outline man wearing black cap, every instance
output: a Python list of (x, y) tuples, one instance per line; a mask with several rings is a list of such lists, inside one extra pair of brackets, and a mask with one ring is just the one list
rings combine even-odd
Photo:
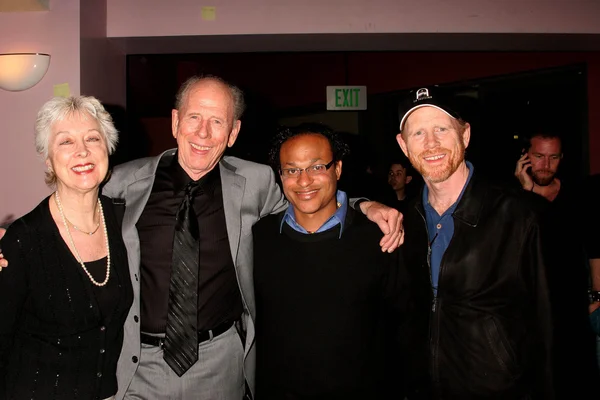
[(493, 186), (480, 177), (471, 163), (465, 160), (465, 151), (470, 141), (471, 127), (448, 104), (435, 88), (422, 88), (411, 93), (410, 103), (402, 109), (398, 143), (415, 168), (425, 179), (425, 187), (405, 213), (405, 259), (413, 284), (414, 314), (400, 338), (409, 350), (408, 367), (413, 393), (409, 398), (462, 399), (554, 399), (551, 377), (551, 321), (539, 216), (533, 210), (532, 194)]

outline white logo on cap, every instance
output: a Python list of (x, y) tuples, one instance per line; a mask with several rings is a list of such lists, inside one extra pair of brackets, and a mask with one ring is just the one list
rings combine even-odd
[(429, 99), (433, 98), (429, 95), (429, 90), (426, 88), (422, 88), (416, 91), (416, 97), (414, 101), (415, 102), (422, 100)]

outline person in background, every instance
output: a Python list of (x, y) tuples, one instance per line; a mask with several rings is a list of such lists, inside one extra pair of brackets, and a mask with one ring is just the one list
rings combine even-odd
[(397, 160), (392, 163), (389, 168), (387, 180), (395, 195), (390, 201), (389, 205), (395, 208), (400, 212), (404, 212), (409, 199), (407, 186), (413, 179), (409, 161), (405, 159), (403, 160)]
[(515, 171), (515, 175), (524, 190), (532, 191), (544, 197), (549, 201), (554, 201), (559, 194), (561, 187), (561, 181), (557, 176), (558, 169), (563, 157), (562, 146), (562, 142), (558, 134), (540, 131), (529, 138), (529, 147), (523, 150), (523, 154), (516, 164)]
[[(554, 234), (547, 235), (544, 245), (550, 249), (558, 249), (552, 258), (547, 261), (547, 272), (553, 308), (554, 340), (554, 377), (558, 398), (573, 398), (589, 391), (596, 387), (600, 378), (596, 360), (596, 342), (589, 316), (598, 306), (596, 300), (591, 302), (588, 296), (589, 276), (589, 265), (594, 266), (598, 251), (594, 248), (598, 245), (590, 242), (588, 238), (596, 236), (586, 221), (585, 209), (591, 210), (596, 205), (584, 206), (594, 199), (585, 195), (583, 185), (573, 179), (560, 179), (558, 175), (564, 158), (560, 129), (553, 124), (538, 123), (534, 134), (529, 137), (523, 156), (516, 162), (515, 175), (523, 190), (537, 194), (546, 219), (550, 220)], [(559, 235), (558, 231), (566, 234)]]
[(11, 267), (0, 271), (0, 399), (113, 399), (117, 391), (116, 367), (123, 341), (123, 325), (133, 299), (125, 246), (120, 231), (120, 222), (110, 199), (99, 195), (99, 186), (105, 180), (108, 170), (108, 155), (114, 151), (118, 137), (111, 118), (99, 101), (92, 97), (79, 96), (66, 98), (56, 97), (44, 104), (38, 113), (35, 128), (36, 149), (47, 165), (46, 183), (56, 190), (32, 211), (11, 224), (1, 242), (3, 255), (11, 260)]

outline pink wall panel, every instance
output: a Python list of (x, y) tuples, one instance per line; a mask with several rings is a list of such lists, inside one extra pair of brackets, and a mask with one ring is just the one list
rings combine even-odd
[(41, 105), (53, 96), (53, 84), (69, 83), (72, 93), (78, 94), (80, 89), (79, 46), (79, 0), (51, 1), (51, 10), (43, 12), (13, 13), (0, 13), (0, 53), (13, 52), (40, 52), (52, 54), (52, 58), (48, 72), (39, 84), (28, 90), (21, 92), (11, 92), (0, 90), (0, 184), (2, 191), (0, 198), (0, 222), (9, 214), (19, 216), (32, 209), (49, 191), (44, 182), (44, 165), (34, 150), (33, 130), (36, 114)]
[[(43, 183), (43, 164), (35, 153), (33, 145), (33, 124), (37, 110), (53, 93), (53, 84), (69, 83), (72, 94), (79, 94), (82, 89), (112, 104), (125, 105), (124, 69), (125, 55), (116, 50), (105, 37), (133, 37), (187, 35), (327, 33), (428, 33), (443, 32), (466, 33), (600, 33), (597, 17), (600, 13), (600, 1), (594, 0), (356, 0), (216, 0), (206, 3), (195, 0), (51, 0), (51, 10), (46, 12), (0, 13), (0, 52), (35, 51), (53, 54), (50, 69), (42, 81), (32, 89), (17, 93), (0, 91), (0, 185), (3, 189), (0, 198), (0, 221), (9, 214), (22, 215), (38, 203), (49, 191)], [(591, 166), (593, 172), (600, 172), (600, 160), (593, 155), (600, 152), (600, 121), (594, 112), (600, 105), (600, 60), (597, 53), (590, 53), (586, 56), (575, 56), (573, 61), (580, 60), (588, 65), (589, 87)], [(427, 71), (438, 67), (440, 60), (432, 59), (410, 68), (410, 59), (405, 61), (406, 67), (402, 69), (398, 61), (389, 63), (383, 55), (381, 62), (349, 71), (349, 80), (361, 73), (378, 74), (380, 68), (398, 70), (394, 80), (380, 85), (404, 86), (405, 75), (422, 71), (421, 77), (425, 80)], [(491, 55), (483, 69), (486, 74), (504, 73), (517, 65), (524, 69), (556, 63), (541, 54), (542, 63), (530, 55), (523, 55), (521, 62)], [(467, 60), (466, 64), (453, 66), (448, 74), (449, 81), (480, 76), (476, 65), (470, 65)], [(202, 19), (202, 6), (216, 6), (216, 19), (208, 22)], [(316, 63), (309, 68), (321, 68), (329, 83), (336, 74), (336, 65), (325, 67)]]
[[(600, 11), (600, 1), (592, 0), (405, 0), (213, 0), (207, 2), (192, 0), (108, 0), (108, 37), (117, 37), (200, 35), (265, 34), (320, 33), (425, 33), (442, 32), (465, 33), (600, 33), (600, 25), (596, 22)], [(216, 19), (212, 21), (202, 20), (202, 6), (216, 6)]]
[(121, 51), (114, 47), (106, 36), (106, 26), (107, 0), (89, 0), (81, 2), (81, 40), (80, 44), (81, 74), (81, 94), (92, 95), (98, 98), (102, 103), (126, 107), (126, 57)]

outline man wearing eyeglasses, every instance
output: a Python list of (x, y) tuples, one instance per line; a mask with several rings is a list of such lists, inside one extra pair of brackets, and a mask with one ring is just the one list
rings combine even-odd
[[(342, 171), (342, 158), (349, 149), (329, 128), (318, 125), (304, 125), (299, 127), (282, 129), (276, 137), (270, 155), (271, 161), (280, 174), (284, 193), (290, 204), (286, 211), (262, 219), (253, 227), (254, 247), (254, 277), (257, 313), (257, 399), (388, 399), (391, 367), (386, 368), (386, 355), (394, 354), (390, 338), (393, 331), (385, 322), (398, 323), (404, 309), (407, 283), (401, 276), (398, 250), (391, 254), (382, 252), (378, 246), (379, 236), (377, 226), (349, 207), (346, 194), (336, 188)], [(393, 398), (401, 398), (397, 375), (394, 382), (396, 392)]]

